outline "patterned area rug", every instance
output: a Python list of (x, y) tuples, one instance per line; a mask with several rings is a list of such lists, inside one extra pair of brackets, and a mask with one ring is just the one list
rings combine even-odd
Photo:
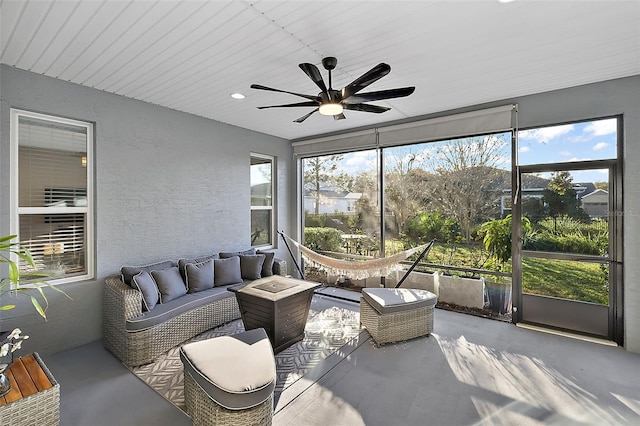
[[(304, 339), (279, 353), (275, 355), (276, 361), (277, 379), (275, 393), (281, 392), (303, 376), (320, 362), (335, 352), (359, 334), (359, 312), (337, 307), (331, 307), (323, 309), (314, 309), (314, 302), (309, 313)], [(183, 366), (179, 356), (178, 347), (175, 347), (152, 363), (132, 368), (132, 372), (158, 393), (184, 412), (185, 408), (183, 386)], [(209, 330), (193, 338), (189, 342), (202, 340), (224, 335), (236, 334), (245, 330), (241, 320), (236, 320), (223, 326)]]

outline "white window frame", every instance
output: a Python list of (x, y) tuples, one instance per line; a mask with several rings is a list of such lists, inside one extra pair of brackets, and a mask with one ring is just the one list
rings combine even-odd
[[(68, 214), (78, 213), (85, 214), (85, 245), (86, 273), (82, 275), (77, 275), (55, 279), (46, 279), (49, 284), (55, 285), (92, 279), (95, 275), (94, 209), (94, 124), (87, 122), (11, 108), (10, 113), (10, 143), (11, 179), (10, 201), (11, 205), (10, 220), (11, 235), (17, 235), (20, 242), (20, 216), (32, 214), (57, 214), (61, 213)], [(87, 207), (19, 207), (19, 117), (24, 117), (85, 128), (87, 137), (86, 156), (87, 196)]]
[[(270, 206), (256, 206), (250, 205), (251, 212), (259, 210), (271, 210), (271, 221), (270, 228), (271, 241), (267, 244), (255, 245), (251, 245), (251, 247), (262, 248), (275, 248), (277, 239), (276, 234), (276, 206), (277, 202), (276, 183), (276, 158), (270, 155), (254, 153), (250, 153), (250, 158), (256, 158), (269, 161), (271, 165), (271, 191), (272, 197)], [(251, 183), (251, 177), (250, 179), (250, 185)]]

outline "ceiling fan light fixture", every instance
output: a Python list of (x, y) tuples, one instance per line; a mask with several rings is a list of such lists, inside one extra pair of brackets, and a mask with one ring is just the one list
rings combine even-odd
[(339, 103), (335, 103), (331, 102), (333, 103), (325, 103), (319, 106), (319, 110), (320, 114), (325, 115), (332, 116), (340, 114), (343, 112), (343, 106)]

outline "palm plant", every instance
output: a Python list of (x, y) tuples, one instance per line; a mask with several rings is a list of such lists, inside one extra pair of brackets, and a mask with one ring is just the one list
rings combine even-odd
[[(29, 298), (36, 311), (43, 319), (47, 320), (46, 313), (48, 305), (48, 300), (43, 288), (49, 287), (69, 297), (66, 293), (42, 279), (37, 279), (47, 277), (43, 274), (30, 272), (28, 276), (29, 280), (28, 285), (22, 284), (26, 278), (25, 274), (21, 274), (17, 264), (13, 261), (12, 256), (17, 256), (31, 267), (34, 272), (37, 268), (29, 251), (18, 243), (13, 241), (18, 237), (15, 235), (8, 236), (0, 237), (0, 264), (7, 264), (8, 272), (7, 276), (0, 278), (0, 301), (2, 301), (5, 295), (11, 293), (15, 295), (23, 294)], [(15, 308), (15, 304), (1, 304), (0, 311), (6, 311)]]

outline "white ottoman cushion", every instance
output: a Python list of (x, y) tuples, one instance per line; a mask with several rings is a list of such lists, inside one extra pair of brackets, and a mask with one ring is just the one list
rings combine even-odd
[(426, 290), (414, 289), (392, 288), (366, 288), (361, 291), (362, 296), (380, 315), (416, 309), (424, 307), (433, 307), (437, 302), (437, 295)]
[(275, 387), (276, 375), (276, 369), (273, 351), (271, 344), (264, 329), (260, 328), (234, 335), (224, 336), (188, 344), (181, 347), (180, 354), (185, 368), (208, 395), (221, 406), (231, 410), (242, 410), (259, 405), (271, 396)]

